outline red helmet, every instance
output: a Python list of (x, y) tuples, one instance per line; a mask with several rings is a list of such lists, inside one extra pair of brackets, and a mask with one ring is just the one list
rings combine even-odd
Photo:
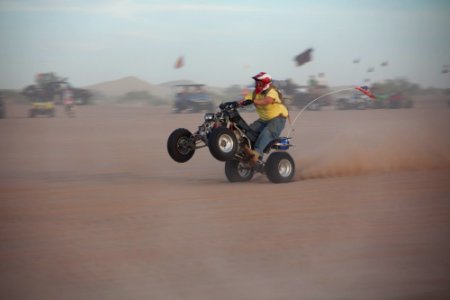
[(270, 87), (272, 81), (272, 77), (268, 74), (264, 72), (261, 72), (252, 77), (255, 81), (259, 81), (263, 83), (264, 84), (262, 87), (258, 88), (256, 88), (256, 93), (259, 93), (265, 90)]
[(266, 84), (272, 82), (272, 77), (268, 74), (264, 72), (261, 72), (252, 77), (255, 80), (262, 81)]

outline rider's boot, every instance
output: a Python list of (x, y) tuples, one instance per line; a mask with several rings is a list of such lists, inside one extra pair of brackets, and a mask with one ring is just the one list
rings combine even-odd
[(246, 145), (244, 145), (243, 148), (244, 153), (248, 156), (251, 157), (253, 154), (253, 152), (251, 148), (250, 148)]
[(260, 154), (257, 151), (250, 149), (246, 144), (243, 148), (243, 150), (246, 156), (247, 156), (248, 162), (250, 166), (255, 167), (263, 164)]
[(260, 156), (258, 152), (254, 151), (251, 152), (253, 152), (250, 158), (250, 163), (255, 166), (260, 159)]

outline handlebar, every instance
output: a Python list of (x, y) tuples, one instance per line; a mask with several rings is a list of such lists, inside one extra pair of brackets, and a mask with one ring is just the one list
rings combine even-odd
[(240, 106), (239, 103), (240, 102), (234, 101), (232, 101), (230, 102), (221, 103), (219, 106), (219, 108), (222, 110), (229, 110), (238, 108)]
[(229, 110), (234, 109), (252, 104), (253, 102), (250, 100), (244, 100), (242, 101), (237, 101), (225, 102), (220, 104), (219, 107), (222, 110)]

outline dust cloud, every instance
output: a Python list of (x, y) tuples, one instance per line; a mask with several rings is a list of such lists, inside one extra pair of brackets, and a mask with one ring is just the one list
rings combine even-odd
[(306, 179), (364, 175), (371, 173), (382, 173), (398, 171), (409, 171), (443, 169), (450, 169), (450, 140), (447, 129), (443, 128), (432, 133), (424, 130), (406, 133), (393, 132), (381, 134), (381, 138), (370, 142), (347, 136), (334, 139), (330, 144), (316, 152), (299, 158), (296, 163), (298, 169), (296, 177), (297, 180)]

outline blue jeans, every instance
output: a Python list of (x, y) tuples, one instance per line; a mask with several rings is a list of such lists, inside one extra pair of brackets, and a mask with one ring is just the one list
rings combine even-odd
[(263, 156), (263, 152), (266, 146), (273, 140), (279, 137), (281, 133), (285, 126), (286, 118), (282, 117), (277, 117), (268, 121), (264, 121), (260, 119), (258, 119), (251, 124), (250, 125), (251, 129), (258, 133), (258, 137), (255, 143), (254, 150), (258, 152), (261, 158)]

